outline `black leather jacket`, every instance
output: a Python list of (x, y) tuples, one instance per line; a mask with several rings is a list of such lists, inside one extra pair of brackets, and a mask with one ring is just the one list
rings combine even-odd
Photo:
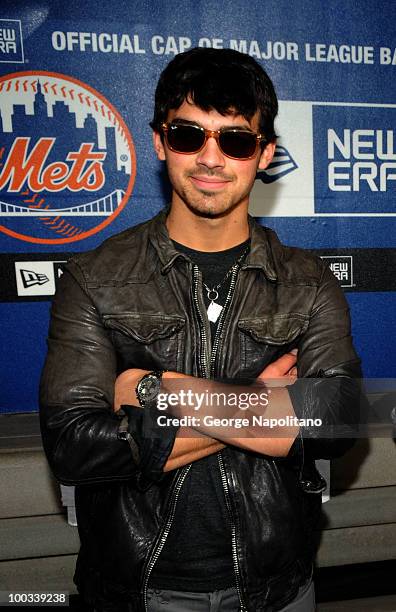
[[(48, 355), (41, 382), (41, 422), (44, 445), (50, 465), (60, 482), (75, 485), (81, 547), (75, 579), (88, 601), (118, 600), (120, 609), (145, 611), (147, 586), (151, 569), (158, 557), (171, 524), (178, 493), (188, 475), (189, 466), (163, 474), (162, 468), (171, 450), (175, 431), (158, 432), (151, 410), (132, 409), (128, 411), (131, 447), (120, 429), (121, 417), (112, 411), (114, 381), (118, 373), (132, 366), (149, 370), (160, 368), (196, 375), (230, 379), (256, 377), (265, 366), (292, 347), (298, 347), (298, 376), (313, 381), (309, 388), (302, 388), (300, 379), (289, 389), (296, 414), (301, 417), (321, 417), (328, 428), (303, 431), (286, 458), (268, 457), (228, 446), (217, 455), (232, 527), (233, 558), (242, 611), (269, 612), (280, 609), (295, 597), (298, 588), (310, 576), (313, 553), (313, 535), (320, 507), (320, 496), (311, 493), (320, 487), (313, 459), (337, 457), (351, 445), (351, 432), (358, 417), (358, 385), (352, 379), (361, 375), (359, 362), (351, 343), (348, 307), (336, 280), (321, 260), (307, 252), (281, 245), (274, 232), (251, 221), (251, 252), (239, 271), (232, 303), (220, 334), (214, 364), (210, 370), (209, 328), (204, 313), (200, 275), (186, 256), (176, 251), (166, 232), (164, 212), (150, 221), (111, 238), (94, 251), (78, 255), (70, 261), (53, 302)], [(327, 435), (336, 427), (345, 427), (345, 438)]]

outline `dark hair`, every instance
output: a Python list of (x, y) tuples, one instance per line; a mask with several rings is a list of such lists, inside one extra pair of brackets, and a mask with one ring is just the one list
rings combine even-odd
[(234, 110), (250, 122), (256, 111), (260, 110), (260, 131), (266, 138), (266, 142), (275, 140), (274, 121), (278, 111), (277, 97), (271, 80), (263, 68), (251, 56), (230, 49), (194, 48), (186, 52), (177, 55), (162, 72), (156, 89), (154, 117), (150, 125), (156, 131), (160, 131), (161, 124), (166, 121), (169, 110), (179, 108), (185, 100), (189, 100), (205, 111), (215, 110), (225, 116)]

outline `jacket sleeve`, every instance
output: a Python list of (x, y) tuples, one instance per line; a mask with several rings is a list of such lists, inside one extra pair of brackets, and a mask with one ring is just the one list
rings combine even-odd
[(57, 479), (65, 484), (77, 485), (109, 481), (134, 480), (139, 488), (148, 486), (150, 482), (157, 480), (163, 475), (162, 469), (172, 449), (177, 428), (163, 428), (159, 431), (150, 409), (133, 408), (115, 413), (112, 408), (116, 375), (116, 353), (108, 332), (102, 322), (96, 307), (90, 298), (81, 273), (77, 265), (73, 262), (64, 273), (53, 301), (48, 342), (48, 352), (40, 383), (40, 419), (43, 444), (49, 463)]
[[(361, 375), (360, 360), (356, 354), (352, 343), (349, 308), (338, 282), (329, 268), (323, 264), (323, 272), (311, 313), (308, 327), (303, 336), (298, 348), (298, 378), (295, 384), (288, 387), (296, 415), (310, 424), (301, 427), (300, 431), (305, 455), (312, 458), (333, 458), (341, 455), (352, 446), (361, 420), (361, 414), (365, 401), (361, 388)], [(312, 425), (307, 419), (316, 419), (316, 424)]]

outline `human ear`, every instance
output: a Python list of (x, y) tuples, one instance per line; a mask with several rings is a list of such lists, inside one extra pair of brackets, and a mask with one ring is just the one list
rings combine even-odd
[(258, 165), (258, 169), (263, 170), (265, 170), (271, 162), (273, 158), (275, 152), (276, 144), (275, 142), (269, 142), (264, 148), (260, 156), (259, 164)]
[(153, 131), (153, 143), (157, 156), (159, 160), (164, 161), (165, 159), (165, 151), (162, 139), (160, 133), (156, 131)]

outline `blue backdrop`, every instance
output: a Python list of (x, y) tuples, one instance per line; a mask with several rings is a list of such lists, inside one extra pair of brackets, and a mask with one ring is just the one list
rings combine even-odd
[(394, 137), (396, 110), (394, 11), (392, 3), (348, 0), (324, 3), (320, 0), (181, 1), (119, 2), (27, 0), (2, 1), (0, 9), (0, 237), (2, 388), (0, 412), (37, 410), (37, 385), (44, 357), (50, 302), (65, 261), (73, 253), (94, 248), (108, 236), (153, 216), (170, 196), (163, 169), (152, 151), (150, 124), (154, 89), (160, 72), (176, 53), (197, 45), (232, 48), (247, 52), (263, 64), (275, 83), (281, 104), (277, 128), (279, 139), (276, 157), (270, 168), (258, 174), (251, 201), (251, 213), (263, 223), (274, 228), (284, 242), (312, 249), (327, 260), (344, 289), (351, 307), (355, 344), (362, 358), (366, 377), (395, 377), (396, 356), (393, 349), (396, 303), (395, 261), (396, 231), (396, 143)]

